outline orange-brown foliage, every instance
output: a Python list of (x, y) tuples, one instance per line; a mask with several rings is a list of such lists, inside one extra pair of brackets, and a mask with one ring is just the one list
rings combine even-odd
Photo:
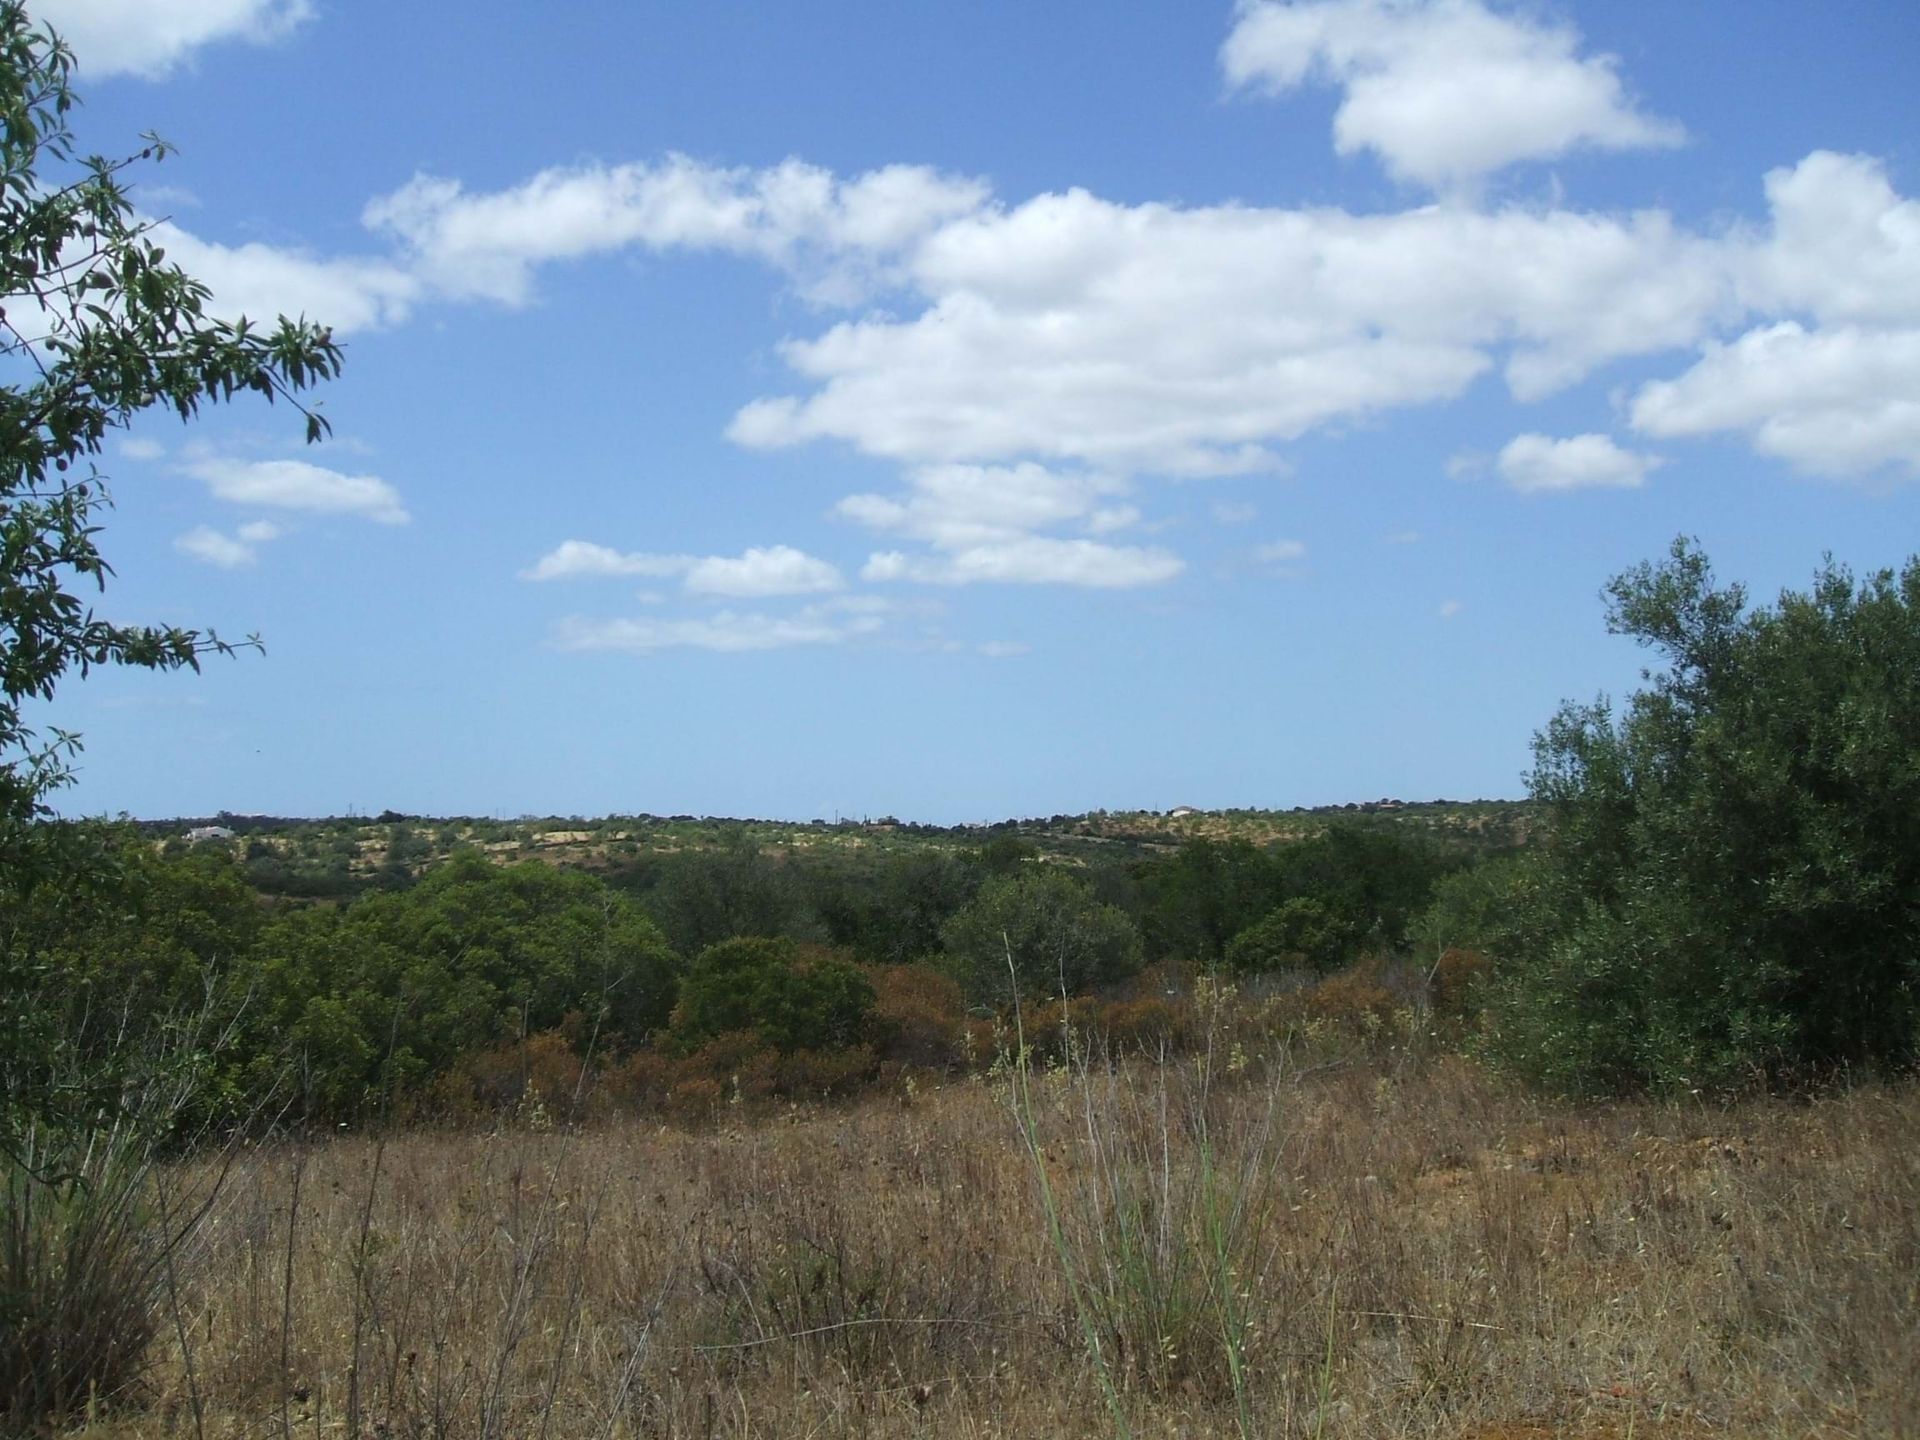
[(967, 1063), (965, 1002), (959, 986), (952, 979), (925, 965), (876, 966), (868, 971), (875, 990), (875, 1003), (868, 1020), (875, 1050), (885, 1059), (907, 1066), (929, 1069), (951, 1069)]
[(1490, 959), (1480, 951), (1451, 946), (1441, 954), (1433, 970), (1431, 985), (1432, 1002), (1436, 1010), (1444, 1014), (1457, 1015), (1466, 1013), (1473, 1004), (1473, 993), (1490, 970)]

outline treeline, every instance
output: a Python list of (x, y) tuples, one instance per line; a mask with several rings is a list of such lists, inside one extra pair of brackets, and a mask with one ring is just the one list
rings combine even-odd
[(40, 958), (34, 1010), (63, 1043), (47, 1052), (54, 1069), (24, 1082), (55, 1092), (169, 1046), (174, 1067), (190, 1054), (196, 1078), (185, 1126), (266, 1117), (354, 1123), (373, 1114), (453, 1111), (525, 1102), (538, 1059), (549, 1104), (559, 1104), (553, 1065), (623, 1071), (636, 1102), (685, 1102), (748, 1070), (763, 1093), (834, 1093), (909, 1067), (944, 1069), (992, 1058), (995, 1022), (1014, 998), (1073, 997), (1124, 1008), (1122, 1029), (1164, 1042), (1188, 1028), (1178, 1004), (1197, 975), (1222, 972), (1243, 981), (1337, 970), (1364, 957), (1400, 954), (1436, 880), (1463, 865), (1462, 855), (1424, 837), (1336, 827), (1311, 840), (1273, 848), (1197, 842), (1166, 858), (1087, 869), (1047, 861), (1012, 836), (968, 850), (932, 846), (873, 857), (769, 852), (744, 829), (715, 849), (652, 858), (605, 876), (537, 863), (498, 864), (469, 849), (404, 887), (333, 905), (264, 900), (248, 882), (249, 863), (219, 849), (168, 852), (125, 832), (100, 837), (112, 862), (85, 904), (50, 890), (11, 917), (9, 943)]
[(45, 826), (41, 851), (73, 850), (0, 915), (0, 955), (13, 957), (0, 1069), (12, 1117), (68, 1114), (145, 1062), (192, 1101), (179, 1114), (226, 1124), (267, 1110), (317, 1121), (555, 1101), (593, 1070), (610, 1093), (647, 1106), (839, 1092), (904, 1070), (977, 1064), (1005, 1046), (1008, 1005), (1021, 997), (1123, 1045), (1176, 1046), (1223, 1020), (1219, 996), (1237, 991), (1236, 1039), (1251, 1046), (1327, 1025), (1459, 1041), (1528, 1082), (1560, 1093), (1715, 1092), (1908, 1070), (1920, 1052), (1920, 560), (1862, 581), (1829, 564), (1810, 591), (1753, 608), (1682, 541), (1664, 563), (1630, 570), (1611, 584), (1609, 624), (1658, 651), (1666, 663), (1617, 713), (1606, 701), (1566, 705), (1537, 736), (1530, 784), (1540, 838), (1503, 855), (1407, 828), (1357, 822), (1266, 845), (1198, 839), (1172, 850), (1094, 860), (1043, 853), (1013, 830), (968, 847), (929, 842), (880, 847), (774, 844), (755, 826), (706, 830), (700, 847), (600, 853), (596, 873), (464, 851), (345, 903), (262, 897), (251, 883), (258, 858)]
[(249, 882), (264, 894), (295, 899), (345, 900), (375, 890), (404, 888), (460, 847), (479, 848), (497, 859), (546, 859), (593, 868), (632, 868), (654, 858), (719, 848), (748, 839), (771, 851), (821, 856), (850, 851), (857, 869), (870, 867), (879, 855), (933, 848), (967, 851), (995, 841), (1020, 840), (1048, 858), (1104, 868), (1161, 855), (1200, 838), (1221, 844), (1238, 838), (1262, 848), (1312, 837), (1331, 824), (1428, 836), (1459, 852), (1493, 853), (1525, 842), (1531, 811), (1527, 802), (1382, 801), (1306, 810), (1229, 810), (1205, 814), (1110, 811), (1004, 820), (985, 825), (937, 826), (894, 819), (797, 822), (646, 814), (544, 818), (424, 817), (390, 810), (373, 817), (301, 818), (223, 813), (197, 819), (133, 822), (140, 833), (178, 855), (200, 843), (229, 849), (244, 861)]

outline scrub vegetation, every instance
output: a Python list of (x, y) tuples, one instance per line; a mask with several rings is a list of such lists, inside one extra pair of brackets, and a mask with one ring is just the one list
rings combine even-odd
[(1917, 1408), (1920, 1111), (1914, 1086), (1917, 567), (1860, 582), (1829, 566), (1808, 595), (1751, 608), (1686, 544), (1613, 586), (1613, 620), (1671, 659), (1623, 709), (1570, 705), (1540, 733), (1524, 844), (1387, 813), (1320, 815), (1286, 841), (1198, 838), (1088, 856), (1045, 844), (1056, 823), (805, 847), (794, 828), (700, 822), (707, 840), (574, 867), (463, 841), (344, 901), (259, 889), (241, 836), (189, 844), (123, 827), (47, 827), (85, 867), (25, 891), (7, 921), (22, 1032), (51, 1042), (9, 1056), (5, 1399), (14, 1424), (106, 1434), (850, 1434), (1640, 1435), (1895, 1435)]
[(177, 670), (233, 648), (210, 633), (98, 621), (79, 592), (107, 581), (92, 456), (137, 413), (256, 396), (289, 401), (340, 363), (327, 331), (299, 321), (264, 331), (203, 316), (205, 291), (154, 247), (119, 185), (127, 164), (72, 156), (65, 51), (0, 2), (0, 292), (27, 328), (1, 316), (0, 626), (0, 1429), (22, 1434), (416, 1437), (929, 1434), (1539, 1437), (1900, 1435), (1920, 1408), (1920, 691), (1920, 563), (1859, 579), (1828, 561), (1809, 590), (1755, 606), (1687, 541), (1609, 586), (1608, 624), (1654, 651), (1645, 688), (1624, 703), (1569, 704), (1539, 732), (1527, 803), (1367, 802), (1332, 811), (1106, 814), (944, 829), (893, 821), (350, 819), (68, 824), (51, 811), (78, 739), (28, 727), (31, 706), (101, 664)]

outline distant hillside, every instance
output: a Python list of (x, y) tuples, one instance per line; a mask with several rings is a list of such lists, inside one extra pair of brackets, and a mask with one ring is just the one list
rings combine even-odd
[[(460, 848), (474, 848), (505, 863), (526, 859), (613, 873), (645, 865), (652, 859), (749, 843), (775, 856), (861, 863), (915, 848), (971, 848), (1006, 839), (1029, 845), (1042, 856), (1070, 863), (1117, 863), (1171, 852), (1192, 841), (1243, 841), (1262, 847), (1305, 839), (1336, 823), (1422, 832), (1477, 853), (1525, 844), (1534, 818), (1529, 802), (1509, 800), (1403, 802), (1387, 799), (1337, 806), (1275, 810), (1100, 811), (1006, 820), (980, 825), (938, 826), (888, 818), (801, 822), (690, 816), (522, 817), (513, 820), (400, 814), (314, 818), (231, 814), (135, 822), (157, 845), (225, 848), (242, 861), (261, 892), (298, 898), (339, 899), (378, 886), (401, 887)], [(212, 826), (233, 834), (189, 841), (188, 832)]]

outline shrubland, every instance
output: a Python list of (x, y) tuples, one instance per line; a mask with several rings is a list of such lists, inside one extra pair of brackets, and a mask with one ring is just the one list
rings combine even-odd
[(1891, 1433), (1913, 1406), (1916, 1252), (1914, 734), (1920, 566), (1858, 583), (1829, 566), (1811, 595), (1752, 610), (1686, 544), (1614, 583), (1612, 624), (1659, 647), (1670, 663), (1624, 706), (1568, 706), (1540, 733), (1531, 783), (1542, 826), (1529, 845), (1480, 855), (1415, 832), (1339, 823), (1273, 847), (1203, 838), (1169, 851), (1079, 864), (1011, 835), (826, 860), (756, 843), (746, 827), (642, 868), (579, 870), (467, 847), (346, 901), (260, 894), (234, 851), (157, 845), (127, 828), (50, 827), (48, 842), (88, 856), (83, 886), (24, 891), (7, 931), (34, 980), (15, 1007), (45, 1044), (12, 1054), (5, 1324), (24, 1363), (6, 1382), (16, 1419), (96, 1416), (110, 1432), (298, 1423), (425, 1434), (719, 1432), (1044, 1426), (1050, 1433), (1517, 1434)]
[(1608, 623), (1660, 656), (1626, 706), (1568, 704), (1539, 733), (1527, 811), (1373, 803), (1331, 816), (1062, 816), (970, 830), (670, 819), (524, 827), (384, 814), (369, 825), (235, 823), (224, 846), (51, 818), (78, 738), (28, 727), (29, 707), (98, 665), (185, 669), (237, 648), (207, 631), (102, 621), (82, 597), (107, 582), (94, 456), (138, 414), (258, 395), (295, 404), (315, 440), (326, 425), (296, 397), (341, 361), (323, 327), (208, 317), (208, 290), (165, 259), (121, 187), (130, 160), (75, 159), (65, 50), (0, 2), (0, 299), (31, 298), (37, 324), (0, 340), (0, 701), (0, 1426), (19, 1432), (411, 1435), (954, 1433), (1505, 1436), (1899, 1434), (1920, 1408), (1915, 1056), (1920, 1047), (1920, 561), (1860, 580), (1829, 561), (1810, 589), (1755, 608), (1686, 541), (1610, 585)]

